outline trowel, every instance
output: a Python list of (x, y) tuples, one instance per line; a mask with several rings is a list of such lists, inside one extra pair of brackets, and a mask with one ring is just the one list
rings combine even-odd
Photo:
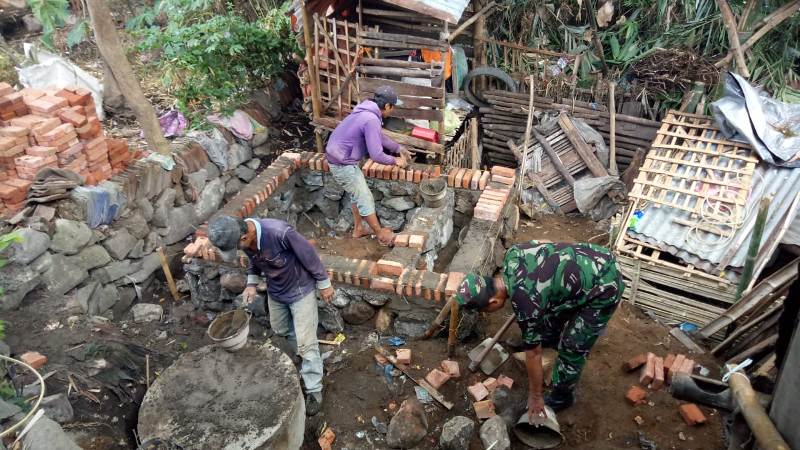
[(509, 358), (509, 353), (497, 342), (503, 335), (514, 321), (515, 317), (511, 315), (494, 336), (483, 341), (476, 347), (467, 354), (471, 362), (468, 367), (470, 371), (475, 372), (479, 366), (483, 374), (490, 375)]

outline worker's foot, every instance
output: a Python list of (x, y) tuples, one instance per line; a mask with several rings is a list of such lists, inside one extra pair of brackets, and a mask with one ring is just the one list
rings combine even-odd
[(575, 397), (573, 391), (569, 390), (555, 388), (552, 391), (545, 395), (545, 404), (551, 408), (555, 412), (559, 412), (572, 406), (575, 401)]
[(378, 239), (380, 245), (388, 247), (393, 245), (396, 235), (391, 229), (387, 228), (382, 228), (378, 234)]
[(352, 233), (352, 237), (356, 239), (363, 237), (368, 236), (371, 234), (371, 230), (360, 225), (356, 226), (355, 225)]
[(307, 416), (313, 416), (317, 415), (320, 411), (323, 399), (322, 392), (315, 392), (313, 393), (308, 393), (306, 397), (306, 402), (305, 407)]

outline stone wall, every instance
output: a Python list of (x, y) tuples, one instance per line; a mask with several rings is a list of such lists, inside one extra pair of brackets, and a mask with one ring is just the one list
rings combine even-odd
[[(262, 161), (253, 158), (252, 145), (266, 142), (266, 135), (257, 135), (250, 141), (240, 141), (215, 129), (210, 133), (175, 140), (172, 145), (175, 167), (167, 171), (157, 163), (144, 160), (135, 161), (123, 172), (91, 188), (76, 188), (68, 198), (38, 209), (17, 226), (23, 241), (10, 247), (5, 256), (11, 263), (0, 272), (0, 285), (6, 290), (0, 301), (0, 310), (15, 308), (33, 291), (38, 289), (47, 295), (66, 296), (67, 305), (75, 312), (121, 319), (136, 300), (150, 301), (155, 287), (154, 278), (162, 270), (157, 248), (163, 248), (168, 256), (178, 255), (185, 245), (184, 241), (255, 177)], [(90, 229), (91, 222), (100, 224)]]
[[(512, 187), (514, 179), (505, 175), (496, 182), (489, 171), (470, 171), (450, 178), (446, 202), (441, 208), (424, 208), (418, 194), (418, 182), (440, 172), (440, 168), (429, 166), (413, 166), (402, 177), (398, 171), (388, 173), (369, 160), (362, 167), (378, 203), (385, 208), (382, 220), (391, 220), (392, 213), (402, 213), (396, 247), (377, 261), (354, 259), (321, 253), (321, 259), (337, 289), (332, 305), (319, 303), (320, 325), (330, 332), (343, 331), (345, 323), (360, 324), (373, 320), (377, 330), (415, 337), (422, 334), (447, 297), (453, 293), (465, 272), (472, 271), (489, 274), (495, 269), (494, 249), (502, 232), (510, 224), (506, 218), (513, 207)], [(218, 213), (243, 217), (277, 217), (295, 223), (299, 214), (317, 209), (323, 214), (329, 227), (344, 233), (352, 224), (348, 197), (327, 172), (327, 166), (317, 153), (285, 153), (251, 183)], [(200, 244), (205, 238), (201, 229), (196, 242), (185, 249), (184, 269), (196, 308), (218, 311), (239, 307), (246, 277), (244, 266), (223, 263), (215, 252)], [(460, 248), (444, 273), (435, 273), (433, 267), (439, 252), (451, 238), (456, 223), (463, 228)], [(258, 322), (268, 324), (264, 293), (266, 286), (261, 285), (256, 301), (249, 307)], [(464, 330), (471, 330), (477, 317), (465, 315)], [(483, 217), (472, 217), (476, 208), (484, 210)], [(462, 184), (467, 177), (471, 183)], [(463, 180), (456, 186), (456, 178)]]

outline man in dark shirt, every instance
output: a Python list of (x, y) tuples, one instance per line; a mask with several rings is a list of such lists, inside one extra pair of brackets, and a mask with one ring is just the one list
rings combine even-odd
[[(461, 306), (490, 312), (497, 311), (504, 306), (506, 300), (510, 297), (517, 322), (522, 331), (523, 344), (526, 351), (526, 364), (529, 381), (528, 411), (532, 422), (543, 415), (545, 404), (557, 412), (574, 404), (574, 391), (589, 352), (615, 311), (624, 289), (624, 285), (614, 258), (608, 249), (592, 244), (539, 243), (532, 241), (527, 243), (514, 245), (506, 253), (499, 277), (491, 278), (473, 274), (466, 275), (455, 295), (456, 300)], [(558, 348), (558, 356), (552, 373), (553, 389), (549, 395), (542, 396), (543, 374), (541, 358), (543, 347)]]
[(274, 219), (240, 219), (228, 216), (223, 216), (212, 221), (209, 225), (209, 241), (221, 251), (224, 260), (236, 260), (237, 249), (243, 250), (249, 259), (247, 286), (243, 294), (244, 305), (250, 304), (256, 295), (256, 287), (263, 276), (267, 278), (268, 306), (271, 326), (275, 333), (288, 339), (302, 358), (300, 373), (306, 389), (306, 414), (316, 415), (321, 407), (323, 366), (316, 333), (318, 324), (317, 289), (322, 299), (327, 302), (331, 300), (334, 292), (324, 266), (312, 245), (285, 221)]

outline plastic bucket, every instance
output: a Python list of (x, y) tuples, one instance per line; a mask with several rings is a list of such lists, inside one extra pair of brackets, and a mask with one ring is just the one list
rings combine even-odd
[(531, 425), (528, 420), (528, 412), (522, 415), (513, 429), (515, 436), (524, 444), (534, 449), (550, 449), (555, 448), (563, 443), (564, 437), (560, 431), (560, 427), (556, 419), (555, 413), (546, 405), (546, 419), (541, 425)]
[(211, 340), (229, 352), (234, 352), (239, 350), (246, 344), (249, 331), (249, 323), (251, 316), (249, 312), (239, 309), (220, 314), (209, 326), (207, 333)]
[(447, 183), (445, 179), (441, 177), (425, 180), (420, 183), (420, 192), (423, 198), (424, 206), (428, 208), (438, 208), (444, 205), (447, 192)]

